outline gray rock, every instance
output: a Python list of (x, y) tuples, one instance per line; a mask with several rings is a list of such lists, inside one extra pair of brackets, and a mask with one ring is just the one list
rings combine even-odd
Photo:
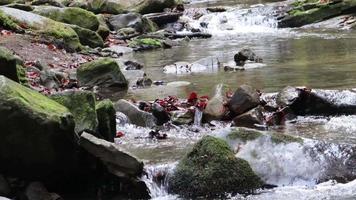
[(214, 96), (210, 99), (209, 100), (206, 107), (204, 111), (204, 119), (208, 121), (212, 120), (216, 120), (220, 119), (225, 115), (226, 109), (224, 104), (225, 104), (227, 100), (223, 89), (223, 84), (220, 84), (216, 86), (214, 93), (215, 93)]
[(256, 125), (262, 125), (264, 124), (264, 120), (262, 112), (263, 108), (260, 106), (257, 107), (245, 113), (238, 116), (233, 119), (233, 125), (239, 127), (245, 127), (252, 128), (256, 128)]
[(191, 124), (194, 120), (194, 114), (192, 112), (188, 111), (172, 111), (171, 114), (171, 119), (172, 123), (178, 125)]
[(231, 112), (232, 116), (236, 116), (242, 114), (247, 111), (253, 108), (258, 106), (260, 103), (259, 95), (255, 89), (250, 86), (246, 85), (241, 85), (235, 92), (228, 105)]
[(116, 111), (124, 113), (129, 119), (131, 123), (137, 125), (137, 126), (148, 127), (153, 127), (155, 124), (155, 118), (152, 114), (141, 110), (136, 106), (130, 102), (127, 101), (123, 99), (122, 99), (117, 102), (116, 101), (115, 107)]
[(109, 23), (112, 29), (116, 31), (118, 31), (123, 28), (133, 28), (138, 32), (142, 33), (143, 32), (150, 32), (156, 30), (155, 25), (152, 21), (145, 18), (141, 15), (137, 13), (126, 13), (128, 14), (123, 14), (115, 15), (109, 18)]
[(18, 73), (18, 63), (17, 59), (7, 48), (3, 47), (0, 46), (0, 75), (3, 75), (10, 79), (15, 80), (13, 81), (19, 82), (21, 78)]
[(257, 62), (259, 63), (262, 62), (262, 58), (261, 58), (254, 53), (250, 48), (244, 47), (244, 48), (240, 50), (237, 54), (234, 55), (234, 60), (237, 66), (243, 66), (247, 60)]
[(107, 99), (100, 102), (96, 105), (96, 111), (99, 124), (98, 131), (101, 136), (106, 140), (110, 142), (114, 142), (114, 138), (116, 134), (116, 111), (115, 111), (113, 103), (108, 99)]

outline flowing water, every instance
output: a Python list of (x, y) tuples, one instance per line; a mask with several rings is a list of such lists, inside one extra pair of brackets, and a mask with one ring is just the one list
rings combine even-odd
[[(143, 63), (145, 72), (154, 80), (162, 80), (166, 82), (181, 81), (173, 86), (163, 86), (146, 89), (130, 90), (128, 97), (150, 100), (171, 95), (185, 97), (192, 91), (196, 91), (201, 95), (210, 94), (213, 87), (221, 83), (233, 90), (241, 84), (248, 84), (267, 92), (276, 92), (288, 85), (296, 86), (302, 85), (314, 88), (341, 89), (356, 88), (356, 32), (351, 30), (342, 31), (321, 29), (278, 29), (275, 16), (282, 2), (255, 0), (233, 0), (221, 1), (192, 0), (182, 19), (191, 26), (213, 35), (211, 39), (194, 39), (171, 49), (153, 51), (128, 55), (128, 57)], [(231, 197), (231, 199), (346, 199), (356, 199), (356, 181), (343, 184), (332, 181), (317, 182), (330, 167), (333, 159), (337, 163), (346, 163), (351, 150), (335, 144), (356, 145), (356, 116), (336, 116), (327, 118), (314, 116), (312, 117), (300, 117), (281, 127), (272, 127), (272, 131), (297, 135), (307, 138), (303, 147), (296, 144), (282, 145), (274, 145), (268, 140), (249, 141), (237, 155), (249, 161), (253, 169), (267, 182), (280, 186), (274, 189), (259, 191), (257, 195)], [(150, 130), (132, 125), (118, 123), (118, 129), (126, 133), (125, 137), (116, 140), (118, 144), (144, 161), (148, 176), (143, 178), (149, 187), (153, 199), (178, 199), (178, 197), (167, 193), (166, 176), (157, 181), (157, 177), (168, 174), (173, 170), (178, 160), (204, 135), (209, 134), (223, 137), (230, 129), (228, 124), (213, 121), (214, 126), (199, 125), (199, 113), (197, 113), (195, 127), (175, 127), (166, 131), (170, 139), (165, 140), (153, 140), (145, 138)], [(263, 65), (250, 65), (243, 71), (226, 72), (218, 67), (217, 62), (232, 63), (235, 52), (246, 46), (252, 48), (263, 60)], [(181, 61), (198, 64), (206, 68), (190, 73), (168, 73), (162, 67)], [(328, 142), (336, 145), (329, 145), (322, 151), (312, 154), (306, 149), (315, 149), (319, 141)], [(228, 11), (220, 13), (206, 13), (205, 7), (225, 6)], [(200, 12), (204, 15), (197, 20), (193, 19), (196, 12)], [(256, 152), (264, 156), (250, 156)], [(346, 100), (348, 95), (338, 97)], [(201, 23), (208, 26), (201, 27)]]

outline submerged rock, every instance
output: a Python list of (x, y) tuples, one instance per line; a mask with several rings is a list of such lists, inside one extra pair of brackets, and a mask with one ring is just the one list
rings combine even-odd
[(96, 105), (96, 109), (99, 126), (98, 129), (99, 134), (106, 140), (110, 142), (114, 142), (114, 138), (116, 134), (116, 112), (113, 104), (109, 99), (101, 101)]
[(108, 89), (123, 90), (127, 89), (128, 83), (125, 77), (122, 73), (119, 66), (115, 60), (110, 58), (102, 58), (83, 64), (77, 69), (77, 76), (80, 87), (87, 87), (91, 88), (97, 85), (101, 89)]
[(152, 114), (141, 110), (136, 106), (130, 102), (127, 101), (123, 99), (122, 99), (117, 102), (116, 101), (115, 107), (116, 111), (124, 113), (129, 119), (131, 123), (137, 125), (137, 126), (148, 127), (153, 127), (155, 124), (155, 118)]
[(58, 93), (50, 96), (50, 98), (61, 104), (69, 109), (69, 111), (73, 114), (75, 123), (75, 132), (79, 133), (85, 130), (89, 130), (95, 132), (96, 132), (98, 127), (98, 123), (95, 106), (95, 97), (93, 93), (88, 91), (68, 91), (66, 92)]
[(206, 136), (197, 143), (194, 147), (179, 163), (173, 174), (169, 179), (169, 190), (182, 196), (191, 198), (202, 197), (208, 198), (217, 197), (225, 197), (229, 193), (245, 193), (261, 187), (263, 183), (259, 177), (252, 170), (247, 161), (236, 157), (225, 141), (211, 136)]
[(242, 114), (247, 111), (253, 108), (258, 106), (260, 103), (260, 99), (259, 95), (255, 89), (250, 86), (246, 85), (242, 85), (236, 90), (229, 103), (228, 102), (228, 106), (231, 112), (232, 116), (236, 116)]

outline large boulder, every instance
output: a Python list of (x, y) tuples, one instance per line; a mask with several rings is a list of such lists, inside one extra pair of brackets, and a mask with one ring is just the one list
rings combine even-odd
[(95, 31), (97, 30), (99, 26), (99, 22), (97, 18), (93, 13), (83, 9), (79, 8), (68, 7), (66, 8), (62, 8), (50, 6), (36, 6), (33, 12), (40, 15), (44, 16), (56, 21), (79, 26), (90, 30)]
[(294, 114), (301, 115), (326, 115), (349, 114), (356, 114), (356, 93), (352, 91), (344, 90), (312, 90), (305, 88), (299, 88), (287, 86), (277, 95), (277, 104), (281, 107), (288, 107), (292, 110)]
[(137, 4), (135, 10), (140, 13), (143, 14), (154, 13), (159, 12), (163, 12), (165, 8), (172, 8), (176, 5), (176, 1), (174, 0), (142, 0), (141, 2)]
[(102, 38), (97, 32), (75, 25), (71, 25), (70, 27), (75, 31), (78, 36), (81, 43), (81, 44), (86, 45), (93, 48), (100, 47), (104, 47), (104, 42)]
[(73, 114), (75, 123), (75, 131), (78, 133), (85, 130), (89, 130), (95, 132), (98, 127), (98, 122), (96, 113), (95, 102), (95, 97), (93, 93), (88, 91), (65, 91), (67, 92), (58, 93), (50, 96), (50, 98), (68, 108), (71, 113)]
[(109, 18), (109, 23), (111, 26), (113, 30), (118, 31), (121, 29), (126, 28), (133, 28), (138, 32), (151, 32), (156, 30), (156, 26), (153, 22), (148, 19), (141, 16), (140, 14), (136, 13), (126, 13), (128, 14), (124, 14), (114, 15)]
[(169, 190), (184, 197), (194, 198), (198, 197), (211, 198), (223, 198), (228, 193), (244, 193), (261, 187), (263, 183), (259, 177), (254, 173), (247, 161), (236, 157), (226, 142), (220, 139), (210, 136), (206, 136), (201, 140), (200, 140), (188, 154), (180, 161), (173, 174), (169, 179)]
[(125, 77), (122, 73), (119, 66), (115, 60), (110, 58), (102, 58), (83, 64), (77, 69), (77, 77), (80, 87), (87, 87), (91, 88), (97, 86), (104, 89), (107, 88), (119, 90), (127, 89), (128, 85), (128, 82)]
[(50, 19), (33, 13), (7, 7), (0, 7), (0, 15), (4, 16), (0, 18), (0, 23), (4, 23), (3, 18), (9, 19), (14, 23), (22, 27), (27, 29), (31, 29), (34, 33), (52, 38), (57, 42), (62, 42), (65, 48), (72, 51), (81, 49), (81, 46), (78, 35), (76, 33), (69, 25), (59, 22)]
[(124, 113), (129, 119), (131, 123), (137, 125), (137, 126), (148, 127), (153, 127), (155, 124), (156, 119), (155, 118), (152, 114), (141, 110), (136, 106), (134, 104), (123, 99), (122, 99), (117, 102), (116, 101), (115, 107), (116, 111)]
[(325, 3), (322, 1), (299, 1), (293, 2), (292, 7), (286, 14), (288, 14), (279, 21), (278, 26), (282, 28), (287, 27), (299, 27), (305, 25), (322, 21), (327, 19), (345, 14), (352, 13), (355, 8), (356, 10), (356, 2), (352, 0), (341, 0), (339, 1), (332, 1)]
[(228, 106), (233, 117), (244, 113), (253, 108), (258, 106), (260, 103), (260, 97), (258, 93), (255, 89), (250, 86), (246, 85), (242, 85), (236, 90), (229, 103), (228, 102)]
[(6, 175), (29, 179), (46, 180), (68, 180), (73, 174), (76, 164), (76, 148), (74, 128), (74, 120), (72, 115), (68, 109), (60, 104), (37, 92), (23, 86), (3, 76), (0, 76), (0, 128), (1, 132), (0, 149), (0, 172)]
[(110, 142), (114, 142), (114, 138), (116, 133), (116, 112), (113, 104), (109, 99), (101, 101), (96, 105), (96, 108), (97, 116), (99, 124), (98, 131), (101, 136), (106, 140)]
[(4, 47), (1, 47), (0, 45), (0, 75), (3, 75), (10, 79), (14, 80), (14, 81), (22, 83), (22, 82), (26, 82), (26, 79), (24, 70), (22, 66), (21, 67), (22, 62), (18, 57), (13, 55), (9, 50)]

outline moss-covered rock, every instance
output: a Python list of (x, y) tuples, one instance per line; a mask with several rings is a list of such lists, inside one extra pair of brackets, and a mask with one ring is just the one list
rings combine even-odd
[(56, 21), (61, 22), (68, 24), (71, 24), (76, 25), (80, 27), (94, 31), (96, 31), (97, 30), (99, 26), (99, 22), (95, 14), (86, 10), (79, 8), (72, 7), (66, 8), (62, 8), (50, 6), (36, 6), (33, 12), (40, 15), (44, 16)]
[(122, 14), (111, 16), (109, 19), (109, 23), (113, 30), (118, 31), (121, 29), (126, 28), (134, 28), (137, 32), (144, 33), (149, 32), (153, 32), (157, 30), (157, 26), (155, 23), (148, 19), (137, 13), (125, 13), (127, 14)]
[(149, 49), (154, 49), (161, 48), (165, 45), (163, 45), (163, 41), (159, 39), (147, 38), (143, 38), (141, 39), (135, 39), (129, 42), (129, 47), (133, 48), (136, 51), (144, 50)]
[(96, 32), (101, 36), (104, 41), (107, 37), (108, 37), (110, 33), (110, 29), (107, 24), (106, 21), (106, 19), (104, 15), (100, 14), (96, 15), (96, 16), (99, 22), (99, 26)]
[(119, 14), (124, 12), (125, 11), (122, 5), (116, 0), (74, 0), (68, 5), (71, 7), (79, 7), (89, 11), (93, 12), (97, 14), (103, 13), (112, 14)]
[(261, 187), (263, 183), (259, 177), (252, 170), (247, 161), (236, 157), (225, 141), (211, 136), (206, 136), (197, 143), (194, 147), (179, 163), (173, 175), (169, 179), (170, 191), (178, 194), (184, 197), (223, 197), (229, 193), (245, 193)]
[(0, 75), (3, 75), (7, 77), (8, 78), (20, 83), (26, 84), (27, 82), (25, 75), (25, 71), (23, 67), (19, 64), (21, 64), (17, 57), (12, 54), (9, 50), (4, 47), (1, 47), (0, 45)]
[(92, 92), (84, 91), (69, 91), (67, 92), (59, 93), (50, 96), (50, 98), (68, 108), (71, 113), (73, 114), (75, 122), (75, 132), (79, 133), (84, 130), (89, 130), (95, 133), (98, 127), (98, 122), (96, 113), (95, 102), (95, 97)]
[(135, 11), (136, 11), (142, 14), (154, 13), (159, 12), (163, 12), (165, 8), (173, 8), (176, 4), (175, 0), (143, 0), (137, 5), (136, 6)]
[(292, 143), (294, 142), (299, 143), (303, 143), (303, 139), (299, 137), (295, 137), (290, 135), (278, 133), (273, 133), (272, 135), (271, 133), (271, 138), (272, 142), (276, 144), (285, 143)]
[(98, 131), (101, 136), (106, 140), (112, 142), (114, 142), (114, 138), (116, 133), (116, 112), (113, 103), (108, 99), (107, 99), (100, 102), (96, 105), (96, 108), (97, 116), (99, 124)]
[(227, 135), (227, 139), (231, 140), (235, 140), (237, 139), (242, 141), (245, 142), (249, 141), (254, 140), (264, 135), (260, 132), (252, 129), (239, 128), (235, 128), (237, 129), (233, 129), (231, 133)]
[(25, 3), (25, 0), (1, 0), (0, 2), (0, 6), (3, 5), (5, 5), (15, 3)]
[(74, 25), (69, 26), (75, 31), (79, 38), (81, 44), (86, 45), (93, 48), (100, 47), (104, 47), (104, 42), (102, 38), (98, 33), (91, 30)]
[(2, 27), (10, 30), (17, 31), (21, 30), (23, 29), (19, 26), (9, 17), (3, 12), (0, 9), (0, 27)]
[(110, 58), (101, 58), (96, 60), (83, 64), (77, 69), (77, 78), (80, 86), (91, 87), (97, 86), (100, 88), (115, 88), (119, 90), (127, 89), (128, 83), (125, 77), (122, 73), (119, 66), (115, 60)]
[(24, 28), (33, 30), (35, 34), (36, 33), (54, 39), (54, 40), (62, 42), (68, 50), (77, 50), (81, 49), (81, 46), (78, 35), (76, 33), (69, 25), (55, 21), (50, 19), (33, 13), (20, 10), (12, 8), (4, 7), (0, 7), (0, 11), (7, 19), (11, 19), (15, 23), (19, 25)]
[(50, 179), (54, 177), (61, 178), (61, 174), (69, 174), (73, 168), (74, 162), (73, 158), (75, 150), (74, 123), (73, 117), (67, 108), (43, 95), (37, 92), (23, 86), (3, 76), (0, 76), (0, 134), (1, 138), (0, 143), (0, 171), (8, 175), (12, 175), (16, 177), (29, 178), (40, 180)]
[(321, 3), (321, 1), (311, 0), (305, 0), (303, 1), (297, 1), (292, 4), (292, 9), (288, 12), (288, 16), (282, 19), (279, 23), (279, 27), (298, 27), (309, 24), (322, 21), (327, 19), (352, 12), (352, 10), (356, 9), (356, 1), (352, 0), (343, 0), (335, 2), (332, 1), (328, 3)]

